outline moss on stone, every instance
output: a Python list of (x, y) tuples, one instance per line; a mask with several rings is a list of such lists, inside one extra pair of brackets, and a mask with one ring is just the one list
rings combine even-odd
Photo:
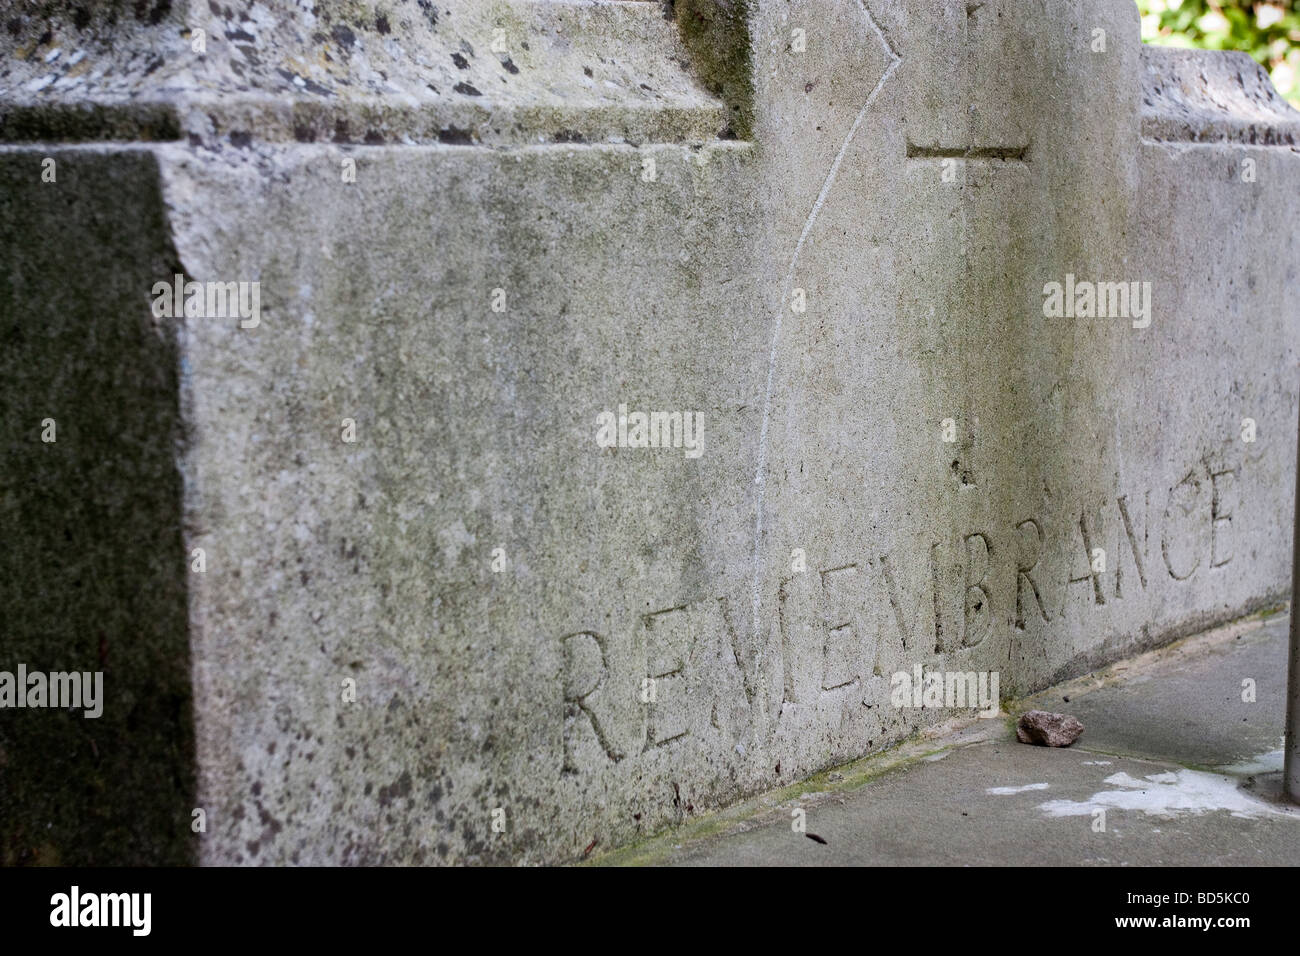
[(720, 133), (723, 138), (750, 138), (753, 122), (753, 93), (752, 60), (749, 26), (750, 0), (670, 0), (670, 7), (698, 78), (707, 89), (722, 100), (728, 108), (729, 127)]

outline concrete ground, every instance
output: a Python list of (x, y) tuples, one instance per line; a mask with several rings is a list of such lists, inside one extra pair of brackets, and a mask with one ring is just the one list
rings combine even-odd
[[(1010, 715), (1037, 708), (1073, 714), (1086, 726), (1083, 736), (1067, 750), (1018, 744), (1012, 717), (966, 721), (790, 788), (772, 792), (593, 862), (686, 865), (1295, 865), (1300, 862), (1300, 810), (1279, 802), (1289, 616), (1281, 613), (1204, 633), (1007, 706)], [(791, 828), (798, 808), (805, 810), (805, 833)], [(1247, 681), (1254, 681), (1254, 703), (1246, 698)]]

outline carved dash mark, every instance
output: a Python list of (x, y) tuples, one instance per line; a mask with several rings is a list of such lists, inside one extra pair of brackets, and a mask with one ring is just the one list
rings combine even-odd
[(809, 839), (823, 845), (827, 845), (828, 841), (819, 835), (809, 832), (804, 835)]
[(777, 305), (770, 346), (755, 483), (758, 487), (754, 537), (752, 581), (751, 585), (753, 609), (752, 635), (758, 651), (756, 666), (761, 666), (762, 645), (759, 641), (761, 594), (760, 581), (760, 553), (765, 511), (765, 482), (767, 463), (767, 442), (777, 350), (785, 311), (793, 290), (794, 278), (803, 247), (834, 182), (848, 148), (880, 91), (901, 60), (888, 41), (874, 19), (864, 0), (858, 2), (870, 28), (888, 56), (889, 63), (858, 112), (828, 171), (820, 191), (803, 226), (784, 279), (781, 301)]
[(919, 145), (908, 142), (905, 155), (910, 159), (943, 159), (948, 158), (972, 160), (988, 160), (1010, 162), (1029, 163), (1029, 145), (1017, 146), (971, 146), (963, 147), (933, 146)]

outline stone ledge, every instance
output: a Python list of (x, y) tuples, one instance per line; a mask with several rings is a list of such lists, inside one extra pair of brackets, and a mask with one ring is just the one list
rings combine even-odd
[(563, 0), (504, 3), (443, 11), (433, 22), (410, 11), (360, 14), (328, 2), (317, 17), (284, 0), (272, 0), (237, 11), (215, 5), (138, 24), (66, 17), (11, 19), (9, 34), (0, 34), (0, 140), (21, 142), (189, 139), (199, 144), (230, 137), (285, 141), (520, 144), (546, 142), (699, 142), (729, 135), (726, 106), (696, 83), (677, 31), (657, 4), (639, 0), (594, 3)]
[(1244, 52), (1195, 51), (1146, 46), (1142, 47), (1143, 87), (1142, 134), (1145, 139), (1160, 142), (1226, 142), (1265, 146), (1294, 146), (1300, 143), (1300, 114), (1277, 94), (1264, 70)]

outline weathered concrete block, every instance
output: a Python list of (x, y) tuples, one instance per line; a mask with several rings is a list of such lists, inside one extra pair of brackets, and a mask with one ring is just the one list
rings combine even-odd
[[(834, 0), (743, 5), (623, 3), (331, 4), (310, 15), (287, 1), (144, 15), (105, 3), (90, 20), (21, 18), (0, 91), (6, 181), (6, 260), (22, 263), (3, 300), (2, 328), (41, 348), (14, 354), (5, 383), (4, 537), (24, 541), (2, 585), (32, 638), (0, 642), (0, 666), (68, 654), (90, 667), (89, 617), (140, 651), (129, 678), (109, 672), (105, 718), (132, 724), (123, 681), (185, 698), (176, 669), (192, 676), (193, 757), (186, 717), (169, 718), (145, 766), (173, 768), (177, 791), (154, 793), (156, 844), (209, 863), (550, 862), (633, 839), (730, 800), (881, 748), (953, 711), (897, 704), (891, 678), (914, 669), (997, 673), (1005, 696), (1278, 601), (1287, 591), (1293, 475), (1300, 123), (1248, 59), (1143, 50), (1128, 0), (1061, 5)], [(141, 496), (125, 525), (107, 505), (83, 546), (121, 570), (120, 586), (82, 599), (72, 581), (38, 572), (83, 552), (28, 507), (36, 476), (55, 512)], [(153, 287), (179, 273), (194, 283), (258, 282), (258, 313), (167, 315)], [(44, 838), (67, 859), (87, 858), (88, 834), (62, 824)], [(17, 803), (9, 853), (29, 852), (39, 816)], [(86, 465), (111, 440), (116, 470), (88, 488)], [(45, 408), (68, 419), (55, 447), (39, 441)], [(0, 713), (7, 776), (34, 772), (13, 760), (10, 715)], [(72, 349), (47, 338), (51, 327), (85, 331)], [(208, 822), (195, 851), (188, 820), (198, 806)], [(63, 68), (84, 41), (93, 70)], [(118, 834), (101, 845), (149, 856)], [(163, 142), (55, 146), (107, 138)]]

